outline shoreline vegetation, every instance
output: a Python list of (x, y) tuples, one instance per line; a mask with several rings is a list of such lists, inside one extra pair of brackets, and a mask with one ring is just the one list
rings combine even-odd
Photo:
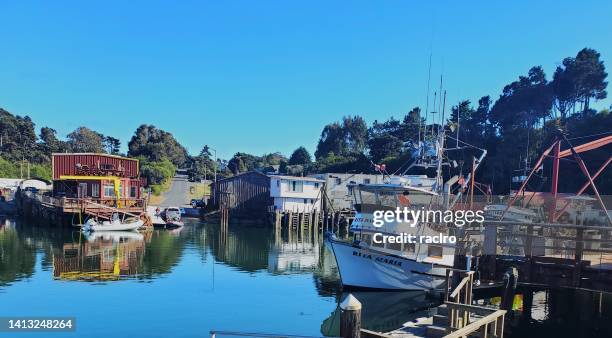
[[(177, 168), (187, 168), (190, 180), (212, 179), (214, 170), (222, 178), (253, 170), (272, 171), (293, 175), (302, 175), (329, 172), (375, 173), (372, 163), (386, 164), (389, 173), (400, 172), (412, 158), (412, 153), (421, 140), (432, 141), (434, 130), (445, 129), (448, 135), (459, 138), (464, 143), (488, 150), (488, 155), (475, 179), (490, 186), (493, 193), (500, 194), (508, 193), (517, 169), (528, 168), (560, 129), (577, 145), (612, 133), (612, 117), (609, 109), (593, 110), (590, 103), (607, 98), (607, 74), (599, 53), (592, 49), (584, 48), (576, 56), (564, 58), (550, 79), (541, 66), (535, 66), (504, 87), (496, 101), (489, 95), (481, 97), (475, 106), (470, 100), (463, 100), (446, 110), (445, 121), (441, 121), (443, 106), (435, 101), (427, 112), (416, 106), (399, 119), (392, 117), (385, 121), (374, 121), (369, 127), (363, 116), (346, 116), (340, 121), (327, 124), (323, 129), (313, 158), (306, 148), (300, 147), (287, 157), (279, 152), (258, 156), (238, 151), (230, 160), (214, 159), (209, 146), (204, 146), (199, 154), (190, 155), (172, 134), (147, 124), (139, 126), (128, 143), (126, 156), (139, 158), (141, 173), (154, 195), (158, 196), (168, 188)], [(83, 126), (68, 134), (64, 140), (58, 139), (56, 130), (45, 126), (36, 134), (34, 122), (27, 116), (14, 115), (0, 108), (0, 177), (16, 178), (29, 176), (51, 179), (50, 156), (52, 152), (91, 152), (120, 154), (121, 141), (114, 137), (102, 134)], [(606, 160), (610, 150), (608, 146), (583, 156), (585, 160), (596, 166)], [(597, 182), (602, 194), (612, 194), (612, 173), (603, 173)], [(577, 190), (582, 181), (568, 179), (560, 183), (559, 190)], [(578, 169), (561, 167), (562, 174), (578, 177)]]

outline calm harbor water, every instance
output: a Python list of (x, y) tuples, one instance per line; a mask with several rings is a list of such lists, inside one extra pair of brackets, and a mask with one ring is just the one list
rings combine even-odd
[[(305, 335), (337, 334), (339, 317), (336, 310), (340, 296), (337, 270), (332, 253), (322, 245), (319, 238), (285, 234), (277, 239), (269, 228), (230, 227), (225, 234), (216, 226), (189, 220), (184, 228), (174, 231), (158, 230), (140, 235), (111, 233), (88, 239), (69, 229), (44, 227), (31, 224), (7, 222), (0, 231), (0, 316), (76, 316), (79, 336), (96, 337), (205, 337), (211, 329), (300, 334)], [(391, 329), (400, 325), (413, 307), (425, 306), (426, 299), (422, 293), (366, 293), (360, 296), (370, 315), (364, 314), (371, 328)], [(382, 296), (394, 301), (379, 309), (376, 300)], [(70, 333), (54, 333), (54, 336), (75, 337)]]
[[(277, 236), (267, 227), (258, 228), (230, 226), (227, 232), (220, 232), (218, 226), (189, 220), (184, 228), (174, 231), (158, 230), (144, 234), (106, 234), (87, 238), (70, 229), (46, 227), (11, 221), (3, 222), (0, 232), (0, 316), (72, 316), (77, 318), (77, 333), (54, 333), (52, 337), (206, 337), (211, 329), (310, 335), (338, 335), (339, 316), (336, 305), (342, 297), (333, 254), (321, 243), (321, 238), (294, 233)], [(610, 299), (606, 296), (600, 299), (590, 293), (586, 296), (563, 294), (554, 296), (555, 302), (536, 294), (532, 318), (518, 318), (510, 336), (530, 336), (535, 332), (555, 330), (558, 337), (610, 332)], [(379, 331), (393, 330), (416, 315), (415, 310), (425, 308), (435, 302), (420, 292), (353, 292), (363, 304), (363, 327)], [(588, 315), (575, 307), (562, 305), (566, 302), (582, 302), (583, 308), (590, 308)], [(48, 336), (48, 333), (19, 333), (19, 336)], [(599, 328), (584, 331), (579, 323), (584, 323)], [(569, 321), (570, 316), (581, 321)]]

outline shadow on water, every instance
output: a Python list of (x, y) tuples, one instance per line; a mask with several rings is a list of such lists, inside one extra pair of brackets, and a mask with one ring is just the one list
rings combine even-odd
[[(342, 292), (333, 253), (323, 243), (321, 234), (284, 229), (280, 234), (267, 227), (230, 226), (222, 232), (218, 225), (208, 225), (188, 220), (185, 227), (170, 231), (158, 230), (142, 233), (96, 233), (89, 237), (69, 228), (54, 228), (7, 221), (0, 228), (0, 298), (9, 295), (12, 287), (26, 280), (41, 280), (45, 291), (30, 289), (17, 292), (9, 307), (33, 292), (62, 292), (65, 297), (87, 297), (91, 303), (80, 305), (73, 303), (72, 311), (92, 328), (99, 324), (85, 321), (92, 307), (104, 309), (103, 298), (120, 290), (113, 287), (125, 282), (128, 292), (145, 292), (138, 286), (142, 281), (169, 298), (184, 299), (179, 306), (190, 308), (192, 312), (209, 311), (199, 304), (211, 303), (216, 305), (204, 322), (183, 327), (185, 336), (195, 336), (214, 328), (241, 330), (260, 329), (280, 333), (337, 336), (339, 332), (339, 311), (336, 305), (348, 294)], [(612, 296), (582, 291), (558, 290), (547, 292), (536, 292), (531, 310), (525, 309), (508, 318), (507, 337), (573, 337), (612, 336)], [(353, 295), (363, 304), (362, 319), (363, 327), (375, 331), (391, 331), (419, 315), (418, 311), (435, 305), (436, 300), (429, 299), (423, 292), (376, 292), (354, 291)], [(245, 298), (252, 299), (263, 313), (277, 313), (274, 320), (252, 318), (253, 312), (236, 314), (236, 308), (229, 306)], [(127, 303), (122, 309), (126, 314), (134, 311), (143, 312), (144, 317), (153, 315), (162, 308), (174, 305), (161, 297), (158, 305), (151, 305), (149, 309)], [(141, 337), (148, 329), (147, 324), (133, 323), (130, 334)], [(93, 297), (92, 289), (82, 289), (83, 282), (93, 282), (100, 299)], [(91, 336), (96, 337), (120, 332), (106, 326), (103, 335), (92, 329)], [(166, 313), (167, 320), (178, 320), (186, 313)], [(218, 285), (209, 290), (202, 287), (209, 279)], [(255, 283), (258, 287), (256, 292), (264, 294), (262, 298), (248, 288)], [(171, 328), (157, 327), (160, 333), (172, 333)], [(48, 304), (50, 313), (62, 303)], [(157, 293), (151, 297), (158, 300)]]
[(505, 319), (509, 325), (506, 331), (507, 337), (612, 337), (612, 295), (603, 293), (582, 290), (557, 289), (546, 291), (538, 291), (533, 293), (533, 300), (531, 308), (524, 304), (525, 297), (521, 295), (517, 296), (513, 313)]

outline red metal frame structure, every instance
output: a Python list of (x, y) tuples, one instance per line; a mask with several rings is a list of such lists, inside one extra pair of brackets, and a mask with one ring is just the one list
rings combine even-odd
[[(549, 216), (549, 221), (553, 223), (567, 207), (569, 203), (564, 206), (558, 214), (557, 211), (557, 200), (559, 173), (559, 164), (561, 158), (572, 156), (587, 179), (587, 181), (577, 193), (578, 197), (581, 194), (590, 186), (592, 189), (611, 226), (612, 226), (612, 220), (609, 214), (593, 180), (612, 162), (612, 156), (598, 169), (595, 175), (591, 176), (586, 165), (578, 153), (593, 150), (612, 143), (612, 136), (605, 137), (574, 147), (560, 131), (551, 146), (544, 151), (523, 183), (515, 195), (510, 201), (499, 219), (502, 221), (506, 213), (524, 191), (528, 182), (534, 173), (542, 164), (545, 158), (552, 157), (553, 161), (553, 165), (551, 191), (552, 197), (551, 206)], [(561, 151), (561, 143), (564, 142), (570, 147), (567, 150)], [(553, 155), (548, 155), (553, 151)]]

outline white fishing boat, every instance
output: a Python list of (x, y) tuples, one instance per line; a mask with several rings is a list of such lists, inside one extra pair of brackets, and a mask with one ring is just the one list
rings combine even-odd
[[(332, 235), (329, 239), (338, 267), (342, 283), (345, 287), (358, 288), (399, 290), (430, 290), (438, 287), (444, 282), (446, 269), (453, 266), (454, 258), (454, 245), (445, 244), (407, 243), (376, 243), (383, 236), (403, 236), (412, 235), (416, 237), (427, 236), (434, 238), (448, 234), (448, 229), (441, 227), (435, 228), (431, 224), (419, 223), (414, 226), (406, 222), (387, 222), (381, 227), (375, 227), (373, 223), (375, 210), (393, 210), (402, 204), (402, 198), (396, 198), (407, 192), (417, 192), (422, 200), (427, 195), (430, 199), (438, 197), (435, 193), (408, 187), (374, 185), (360, 185), (352, 188), (357, 199), (356, 203), (357, 215), (351, 227), (355, 239), (351, 242), (339, 240)], [(380, 200), (380, 203), (367, 203), (371, 200)], [(412, 208), (420, 208), (414, 204)]]
[[(442, 154), (444, 150), (442, 146), (444, 137), (443, 135), (433, 142), (435, 150), (420, 150), (417, 160), (410, 165), (404, 174), (412, 168), (422, 172), (434, 170), (436, 175), (403, 175), (384, 184), (358, 184), (351, 187), (356, 215), (350, 229), (353, 236), (353, 241), (338, 240), (333, 234), (328, 239), (336, 260), (343, 286), (353, 288), (403, 290), (428, 290), (440, 287), (445, 281), (446, 269), (453, 267), (454, 261), (455, 245), (450, 238), (452, 230), (445, 223), (424, 219), (384, 220), (383, 224), (374, 225), (376, 211), (394, 211), (399, 209), (445, 212), (453, 208), (471, 176), (471, 172), (465, 180), (460, 180), (458, 174), (443, 182), (442, 168), (452, 166)], [(398, 243), (381, 243), (382, 236), (401, 238), (405, 241)], [(474, 148), (480, 152), (480, 156), (474, 160), (475, 168), (481, 163), (486, 154), (485, 150)], [(458, 183), (460, 187), (456, 195), (450, 194), (451, 186)], [(421, 240), (421, 238), (440, 239), (438, 242)], [(412, 242), (405, 240), (409, 236), (415, 236)]]
[(117, 219), (110, 221), (104, 221), (100, 222), (93, 219), (89, 219), (82, 227), (82, 231), (132, 231), (137, 229), (143, 226), (144, 222), (140, 219), (131, 221), (121, 221)]

